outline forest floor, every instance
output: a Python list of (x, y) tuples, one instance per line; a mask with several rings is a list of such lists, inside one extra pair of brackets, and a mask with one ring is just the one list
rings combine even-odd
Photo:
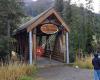
[(37, 79), (35, 80), (93, 80), (93, 70), (83, 69), (77, 69), (72, 67), (64, 66), (57, 66), (53, 67), (48, 67), (39, 69), (36, 76)]

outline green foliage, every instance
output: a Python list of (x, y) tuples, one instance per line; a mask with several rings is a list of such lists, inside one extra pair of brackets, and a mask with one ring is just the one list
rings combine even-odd
[(0, 57), (4, 57), (5, 56), (9, 53), (8, 42), (8, 38), (6, 37), (1, 37), (0, 40)]
[(60, 14), (61, 16), (64, 8), (64, 5), (63, 0), (55, 0), (55, 8)]
[(18, 80), (33, 80), (33, 78), (28, 76), (23, 76)]
[[(88, 53), (88, 54), (93, 52), (94, 51), (94, 47), (92, 43), (94, 41), (93, 36), (96, 32), (94, 31), (95, 29), (95, 27), (93, 26), (97, 25), (93, 23), (95, 23), (95, 18), (96, 18), (94, 13), (91, 11), (89, 10), (92, 10), (92, 0), (86, 0), (86, 8), (82, 7), (84, 6), (82, 3), (80, 7), (77, 7), (76, 4), (71, 5), (71, 0), (68, 0), (64, 2), (64, 6), (63, 13), (62, 12), (63, 17), (66, 22), (70, 27), (70, 31), (71, 31), (69, 34), (69, 42), (70, 56), (70, 60), (72, 63), (75, 59), (75, 55), (77, 52), (77, 50), (82, 49), (82, 53), (84, 54)], [(61, 5), (60, 3), (57, 4)], [(58, 7), (57, 5), (54, 6)]]
[(76, 56), (76, 61), (75, 61), (73, 66), (78, 66), (80, 68), (89, 69), (93, 69), (92, 61), (92, 57), (89, 56), (89, 57), (84, 58), (80, 59), (77, 57)]
[(0, 35), (3, 34), (1, 35), (6, 35), (10, 36), (10, 35), (12, 32), (17, 26), (20, 22), (20, 18), (24, 16), (21, 6), (18, 2), (17, 0), (0, 0)]
[(1, 36), (0, 39), (0, 57), (3, 58), (7, 56), (8, 54), (9, 56), (11, 52), (11, 48), (9, 47), (11, 47), (10, 43), (12, 42), (16, 42), (16, 40), (15, 39), (4, 36)]
[(71, 21), (71, 9), (70, 0), (68, 2), (67, 0), (64, 4), (63, 14), (63, 18), (64, 18), (68, 25), (70, 25)]
[(89, 32), (91, 31), (89, 30), (87, 35), (86, 46), (86, 52), (90, 53), (94, 51), (94, 48), (92, 44), (93, 38), (93, 33)]
[(30, 16), (28, 16), (26, 17), (21, 18), (21, 24), (19, 24), (19, 26), (27, 22), (32, 19), (34, 18)]
[(21, 4), (19, 4), (17, 0), (0, 0), (0, 58), (3, 58), (7, 56), (8, 54), (9, 52), (10, 54), (10, 47), (9, 43), (12, 39), (10, 37), (13, 32), (13, 30), (17, 28), (21, 21), (21, 18), (25, 16), (23, 11), (21, 7), (22, 7)]

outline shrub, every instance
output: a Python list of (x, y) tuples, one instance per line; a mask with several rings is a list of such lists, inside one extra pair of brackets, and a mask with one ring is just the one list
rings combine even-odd
[(14, 64), (12, 65), (11, 65), (0, 67), (0, 80), (18, 80), (23, 76), (27, 76), (31, 75), (36, 72), (36, 67), (35, 67), (31, 65), (21, 64), (17, 65), (19, 64)]
[(33, 80), (32, 77), (26, 76), (22, 76), (22, 77), (18, 79), (20, 80)]
[(87, 57), (83, 59), (80, 59), (76, 58), (76, 62), (75, 60), (74, 66), (79, 66), (81, 68), (89, 69), (93, 69), (92, 62), (92, 57)]
[(0, 40), (0, 57), (4, 57), (9, 53), (8, 44), (8, 38), (6, 37), (1, 37)]

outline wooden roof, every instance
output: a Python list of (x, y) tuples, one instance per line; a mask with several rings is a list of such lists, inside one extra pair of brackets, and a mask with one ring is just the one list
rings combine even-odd
[(27, 32), (31, 31), (33, 29), (40, 24), (42, 23), (40, 22), (42, 22), (51, 15), (54, 14), (56, 17), (61, 23), (68, 32), (70, 31), (68, 27), (64, 21), (59, 15), (53, 8), (51, 8), (45, 11), (39, 15), (35, 17), (29, 21), (19, 27), (15, 32), (16, 33), (23, 30), (23, 29), (27, 29)]

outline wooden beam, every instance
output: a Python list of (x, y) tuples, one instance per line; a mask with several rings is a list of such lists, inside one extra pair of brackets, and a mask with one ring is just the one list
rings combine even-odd
[(27, 28), (27, 32), (28, 32), (34, 28), (39, 24), (43, 22), (46, 18), (52, 14), (52, 10), (49, 11), (45, 14), (39, 17), (39, 19), (32, 23), (32, 25)]
[(68, 31), (70, 31), (68, 27), (68, 25), (66, 25), (66, 24), (62, 18), (60, 16), (54, 9), (51, 9), (48, 11), (44, 14), (43, 14), (36, 20), (28, 27), (27, 28), (27, 32), (31, 31), (31, 30), (40, 24), (47, 18), (53, 14), (54, 14), (64, 27), (65, 27), (66, 31), (70, 32)]
[(60, 18), (60, 16), (54, 9), (53, 12), (59, 21), (60, 23), (61, 21), (61, 23), (65, 28), (67, 31), (68, 32), (70, 32), (69, 26), (66, 24), (62, 18), (61, 16)]

